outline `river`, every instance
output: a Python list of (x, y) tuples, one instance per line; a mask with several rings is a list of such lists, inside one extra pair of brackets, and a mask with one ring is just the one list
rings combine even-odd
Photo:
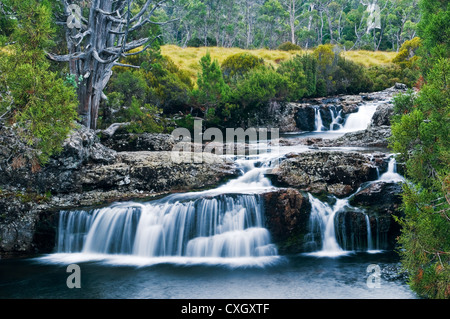
[[(95, 209), (61, 212), (55, 253), (28, 258), (0, 260), (0, 298), (64, 298), (105, 299), (119, 298), (196, 299), (250, 298), (257, 299), (356, 299), (365, 298), (370, 299), (417, 298), (407, 285), (403, 276), (397, 274), (399, 259), (395, 252), (380, 249), (369, 230), (364, 249), (351, 250), (340, 247), (335, 232), (335, 214), (348, 205), (348, 198), (340, 199), (330, 206), (309, 194), (312, 206), (311, 227), (321, 233), (321, 246), (312, 252), (293, 255), (280, 255), (264, 224), (264, 208), (261, 204), (259, 193), (276, 189), (265, 175), (266, 170), (276, 167), (278, 159), (287, 153), (308, 151), (308, 146), (276, 147), (277, 151), (248, 157), (235, 157), (235, 162), (242, 172), (241, 176), (214, 189), (198, 192), (172, 195), (150, 202), (128, 202)], [(323, 132), (320, 119), (316, 119), (317, 130), (311, 134), (334, 137), (360, 129), (368, 124), (376, 109), (376, 103), (367, 103), (335, 131)], [(80, 265), (81, 289), (69, 289), (66, 284), (68, 274), (65, 269), (71, 264)], [(403, 178), (395, 172), (394, 161), (390, 162), (389, 171), (378, 179), (399, 181)]]

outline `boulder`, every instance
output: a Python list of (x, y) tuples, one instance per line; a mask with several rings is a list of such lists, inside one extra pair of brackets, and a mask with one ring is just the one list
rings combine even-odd
[(394, 108), (392, 103), (383, 103), (378, 106), (377, 109), (372, 118), (371, 124), (369, 124), (373, 127), (388, 126), (392, 125), (391, 124), (390, 120), (394, 112)]
[(118, 152), (145, 151), (171, 151), (175, 145), (175, 141), (174, 137), (170, 134), (146, 133), (141, 134), (127, 133), (123, 133), (119, 134), (117, 133), (110, 136), (106, 135), (107, 134), (102, 135), (102, 143), (106, 146)]
[(354, 152), (326, 151), (320, 150), (301, 153), (294, 156), (290, 154), (289, 158), (284, 159), (278, 167), (272, 170), (269, 176), (275, 184), (282, 186), (294, 187), (302, 190), (317, 194), (326, 192), (340, 197), (344, 197), (349, 195), (356, 190), (363, 183), (377, 178), (377, 170), (370, 155)]
[(264, 202), (265, 210), (266, 224), (268, 229), (271, 234), (273, 242), (276, 244), (280, 253), (293, 253), (301, 251), (305, 234), (308, 232), (308, 225), (311, 209), (311, 205), (307, 197), (295, 189), (279, 189), (275, 191), (262, 194)]
[(298, 130), (303, 131), (314, 131), (315, 129), (315, 109), (311, 106), (309, 104), (305, 105), (297, 105), (297, 111), (295, 117), (296, 127), (297, 125)]
[(373, 126), (369, 125), (367, 129), (359, 131), (346, 133), (346, 134), (336, 139), (325, 139), (321, 140), (314, 144), (318, 147), (340, 147), (344, 146), (349, 147), (366, 147), (387, 148), (389, 144), (389, 140), (388, 139), (392, 136), (392, 132), (390, 126)]
[[(203, 161), (199, 163), (190, 162), (180, 163), (173, 161), (171, 152), (123, 152), (118, 154), (117, 161), (108, 165), (89, 165), (83, 168), (75, 182), (78, 192), (94, 190), (103, 190), (108, 191), (114, 189), (126, 193), (126, 192), (135, 190), (147, 192), (186, 191), (208, 187), (212, 187), (229, 178), (236, 176), (238, 173), (233, 164), (222, 157), (207, 153), (203, 154)], [(193, 153), (186, 153), (185, 156), (193, 155)]]
[(32, 243), (37, 220), (37, 212), (34, 210), (35, 204), (25, 201), (19, 196), (15, 194), (2, 192), (0, 199), (0, 256), (23, 254), (29, 253), (32, 249)]
[(402, 194), (402, 187), (400, 183), (374, 182), (376, 183), (371, 183), (366, 187), (356, 193), (350, 200), (350, 204), (353, 206), (363, 208), (366, 212), (369, 218), (372, 234), (376, 234), (378, 242), (382, 249), (393, 249), (396, 244), (396, 238), (400, 233), (400, 225), (395, 221), (394, 216), (401, 216), (400, 208), (402, 201), (401, 192)]

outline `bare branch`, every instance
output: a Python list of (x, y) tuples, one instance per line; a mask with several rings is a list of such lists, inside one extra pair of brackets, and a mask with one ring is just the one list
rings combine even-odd
[(72, 54), (62, 55), (53, 54), (48, 52), (45, 52), (48, 58), (51, 60), (58, 62), (68, 62), (82, 59), (86, 57), (86, 53), (81, 52), (77, 52)]
[(113, 66), (127, 67), (131, 68), (140, 69), (140, 66), (136, 66), (127, 64), (124, 64), (116, 62), (112, 64), (114, 65)]

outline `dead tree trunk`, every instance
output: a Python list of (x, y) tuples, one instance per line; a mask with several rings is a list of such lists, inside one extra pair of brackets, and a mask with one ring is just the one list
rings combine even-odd
[[(150, 20), (155, 11), (168, 0), (162, 0), (156, 1), (148, 0), (133, 17), (131, 10), (134, 0), (89, 0), (89, 15), (83, 16), (78, 9), (67, 0), (61, 0), (64, 8), (64, 23), (67, 27), (66, 36), (68, 51), (68, 55), (56, 55), (48, 53), (49, 58), (56, 61), (69, 63), (71, 75), (75, 75), (77, 80), (81, 80), (78, 87), (79, 109), (78, 111), (82, 124), (93, 129), (97, 127), (98, 112), (101, 100), (106, 97), (103, 92), (112, 75), (112, 68), (117, 65), (129, 67), (138, 68), (138, 66), (126, 65), (119, 63), (120, 58), (138, 54), (146, 50), (157, 37), (151, 37), (130, 40), (128, 35), (149, 23), (156, 24), (163, 24), (169, 22), (159, 23)], [(129, 52), (140, 47), (138, 52)]]

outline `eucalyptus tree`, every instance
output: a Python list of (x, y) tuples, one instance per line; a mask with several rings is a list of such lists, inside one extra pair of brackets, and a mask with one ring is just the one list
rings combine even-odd
[(78, 82), (77, 89), (79, 104), (78, 112), (82, 123), (88, 127), (95, 129), (97, 125), (97, 121), (100, 103), (106, 96), (103, 92), (112, 75), (113, 66), (119, 66), (139, 68), (139, 66), (128, 65), (120, 63), (121, 58), (136, 55), (148, 49), (159, 36), (152, 35), (135, 38), (131, 36), (149, 24), (161, 25), (168, 22), (158, 22), (153, 19), (157, 10), (163, 6), (168, 0), (91, 0), (80, 3), (83, 7), (74, 4), (70, 4), (68, 0), (61, 0), (62, 7), (61, 22), (64, 26), (66, 31), (67, 54), (63, 55), (46, 53), (51, 60), (69, 63), (70, 72)]

